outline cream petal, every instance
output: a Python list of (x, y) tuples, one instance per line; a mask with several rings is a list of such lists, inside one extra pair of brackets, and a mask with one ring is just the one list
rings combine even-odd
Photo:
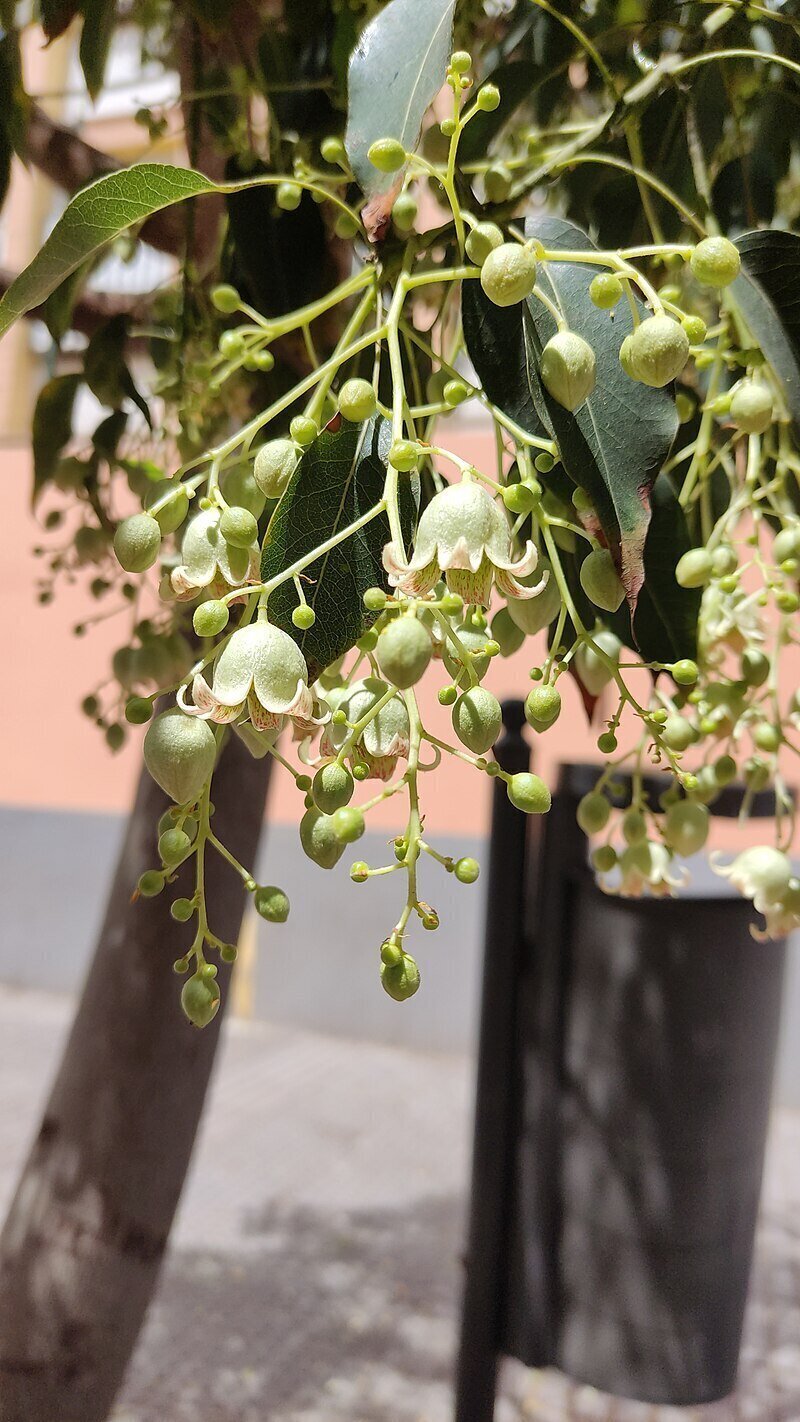
[(450, 569), (469, 570), (474, 573), (478, 571), (484, 556), (484, 548), (482, 544), (476, 546), (468, 544), (466, 537), (462, 535), (449, 547), (440, 543), (437, 551), (437, 555), (440, 568), (445, 572)]
[(451, 592), (457, 593), (467, 605), (488, 606), (490, 600), (493, 570), (488, 558), (484, 558), (481, 565), (477, 571), (464, 570), (456, 568), (449, 568), (445, 575), (447, 585)]
[(256, 729), (262, 731), (269, 731), (280, 726), (283, 720), (282, 715), (274, 713), (265, 709), (252, 689), (247, 697), (247, 707), (251, 722)]
[(525, 600), (536, 597), (543, 592), (549, 580), (549, 575), (546, 571), (539, 582), (533, 585), (527, 585), (519, 582), (516, 576), (509, 570), (497, 567), (495, 571), (495, 579), (498, 589), (507, 597)]

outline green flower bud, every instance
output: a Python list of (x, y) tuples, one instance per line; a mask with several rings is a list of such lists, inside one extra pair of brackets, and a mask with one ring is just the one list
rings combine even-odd
[(352, 797), (354, 789), (353, 777), (345, 766), (333, 762), (322, 767), (315, 775), (312, 786), (312, 793), (316, 807), (326, 815), (331, 815), (337, 810), (347, 805)]
[(713, 769), (715, 780), (718, 786), (724, 787), (729, 784), (735, 779), (737, 772), (737, 767), (736, 762), (731, 755), (724, 755), (715, 762)]
[(726, 287), (734, 281), (739, 273), (741, 264), (739, 252), (732, 242), (721, 236), (713, 236), (700, 241), (692, 252), (690, 259), (691, 270), (698, 281), (703, 285), (718, 289)]
[(458, 696), (458, 689), (454, 684), (441, 688), (437, 694), (437, 699), (442, 706), (450, 706), (454, 704)]
[(482, 266), (489, 254), (503, 243), (504, 239), (501, 229), (495, 223), (483, 222), (476, 225), (467, 235), (465, 245), (467, 255), (475, 265)]
[(513, 179), (510, 171), (503, 163), (494, 163), (484, 173), (484, 185), (486, 200), (490, 203), (501, 203), (507, 198), (510, 191)]
[(753, 731), (753, 739), (757, 747), (766, 753), (772, 754), (777, 751), (781, 743), (781, 733), (779, 728), (767, 722), (760, 722)]
[(647, 837), (647, 823), (643, 814), (636, 807), (632, 807), (625, 812), (622, 821), (622, 834), (625, 841), (628, 845), (632, 845), (644, 842)]
[(220, 532), (226, 543), (237, 548), (248, 549), (258, 537), (258, 526), (254, 515), (244, 508), (229, 507), (224, 510), (221, 516), (219, 527)]
[(773, 557), (776, 564), (780, 565), (790, 559), (800, 561), (800, 525), (791, 525), (780, 530), (776, 535), (773, 546)]
[(112, 723), (105, 728), (105, 736), (106, 744), (112, 752), (116, 752), (121, 749), (125, 739), (125, 735), (124, 728), (118, 723)]
[[(575, 670), (583, 686), (590, 695), (598, 697), (612, 679), (612, 674), (601, 656), (590, 646), (581, 644), (575, 654), (574, 661)], [(608, 630), (602, 629), (592, 634), (592, 640), (612, 663), (618, 663), (621, 644), (618, 638)]]
[[(189, 507), (189, 499), (187, 491), (179, 481), (166, 479), (149, 486), (145, 499), (145, 507), (158, 524), (162, 535), (167, 535), (175, 531), (185, 520)], [(153, 509), (155, 503), (160, 503), (161, 507)]]
[(218, 635), (227, 626), (229, 619), (229, 608), (222, 600), (211, 599), (197, 606), (193, 615), (193, 624), (194, 630), (198, 637), (212, 637)]
[(617, 862), (617, 855), (613, 846), (605, 844), (597, 847), (591, 854), (591, 860), (592, 866), (597, 873), (604, 874), (610, 873), (614, 868)]
[(664, 314), (645, 318), (631, 334), (628, 358), (632, 375), (638, 381), (650, 387), (657, 388), (667, 385), (683, 370), (689, 355), (689, 339), (680, 324)]
[(302, 848), (307, 856), (323, 869), (332, 869), (340, 858), (344, 850), (344, 842), (334, 833), (333, 818), (314, 809), (309, 809), (300, 821), (299, 831)]
[(131, 724), (138, 725), (145, 724), (151, 720), (153, 712), (153, 703), (150, 698), (140, 697), (132, 697), (127, 701), (125, 709), (125, 718)]
[[(340, 210), (337, 215), (334, 224), (334, 231), (336, 236), (345, 240), (351, 239), (358, 230), (358, 222), (350, 213)], [(315, 201), (319, 200), (317, 195), (311, 194)]]
[(238, 291), (230, 284), (221, 284), (214, 287), (211, 292), (211, 301), (216, 310), (222, 314), (229, 315), (238, 311), (240, 306), (240, 297)]
[(513, 243), (503, 243), (488, 254), (481, 268), (480, 282), (484, 292), (492, 303), (501, 307), (514, 305), (529, 296), (535, 284), (537, 263), (532, 247)]
[(285, 892), (276, 886), (261, 886), (256, 889), (254, 895), (254, 905), (258, 915), (270, 923), (284, 923), (288, 918), (290, 910), (290, 902)]
[(535, 687), (529, 692), (525, 702), (525, 717), (532, 728), (540, 732), (550, 727), (559, 717), (562, 705), (561, 694), (555, 686), (549, 685), (541, 685)]
[(450, 62), (451, 67), (454, 72), (461, 75), (468, 73), (472, 65), (472, 57), (469, 52), (461, 50), (462, 51), (456, 51), (452, 54)]
[(473, 753), (481, 755), (490, 749), (499, 736), (502, 725), (502, 713), (499, 701), (491, 692), (478, 686), (464, 693), (455, 704), (452, 713), (452, 724), (458, 739)]
[(593, 349), (583, 338), (571, 331), (561, 331), (549, 339), (542, 352), (540, 372), (542, 380), (549, 394), (566, 409), (574, 412), (594, 391), (596, 379), (596, 363)]
[(549, 789), (540, 777), (531, 773), (524, 772), (513, 775), (507, 785), (508, 798), (516, 808), (528, 814), (539, 814), (548, 812), (551, 805), (551, 797)]
[(586, 835), (590, 836), (601, 832), (605, 827), (609, 819), (611, 811), (611, 806), (605, 795), (597, 791), (593, 791), (582, 797), (577, 808), (577, 821), (580, 828)]
[(297, 606), (292, 613), (292, 621), (294, 626), (300, 630), (309, 630), (314, 624), (316, 620), (316, 612), (307, 604), (304, 603)]
[(312, 417), (305, 415), (296, 415), (290, 422), (290, 438), (304, 450), (314, 443), (319, 433), (319, 428), (316, 421)]
[(632, 347), (633, 333), (629, 333), (623, 340), (620, 347), (619, 354), (620, 363), (624, 371), (631, 379), (635, 379), (632, 354), (633, 346)]
[(161, 544), (161, 530), (157, 521), (148, 514), (142, 513), (124, 519), (118, 526), (114, 534), (113, 545), (117, 561), (126, 572), (140, 573), (151, 567), (157, 559)]
[(419, 447), (415, 442), (404, 439), (399, 439), (394, 441), (389, 450), (388, 457), (388, 462), (400, 472), (409, 472), (417, 467), (419, 459)]
[(491, 623), (491, 630), (492, 636), (499, 646), (501, 655), (505, 657), (513, 655), (524, 644), (525, 634), (523, 630), (517, 626), (506, 607), (502, 607), (497, 613)]
[(280, 438), (268, 442), (259, 449), (256, 455), (252, 474), (258, 487), (268, 498), (279, 498), (287, 486), (295, 470), (298, 458), (295, 446), (291, 440)]
[(418, 213), (418, 205), (411, 193), (405, 191), (398, 196), (394, 203), (392, 210), (392, 217), (399, 231), (406, 233), (413, 229)]
[(601, 273), (594, 277), (589, 286), (589, 293), (590, 299), (595, 306), (603, 310), (611, 309), (616, 306), (623, 294), (623, 286), (618, 276), (610, 273)]
[(364, 422), (374, 414), (377, 407), (377, 401), (374, 389), (371, 383), (365, 379), (353, 378), (345, 381), (338, 394), (338, 408), (344, 418), (354, 423)]
[(158, 842), (158, 852), (163, 863), (168, 867), (174, 867), (181, 863), (191, 849), (191, 842), (184, 830), (175, 827), (165, 830), (160, 836)]
[(512, 483), (502, 489), (502, 496), (505, 507), (515, 514), (529, 514), (534, 507), (536, 500), (529, 486), (525, 483)]
[(703, 343), (707, 334), (707, 329), (705, 321), (700, 317), (696, 315), (686, 315), (681, 320), (681, 325), (692, 345), (699, 345)]
[(500, 93), (498, 89), (494, 84), (486, 83), (480, 89), (477, 94), (476, 99), (477, 107), (484, 112), (490, 112), (496, 110), (500, 103)]
[(421, 621), (411, 616), (403, 616), (389, 623), (379, 634), (376, 649), (376, 655), (380, 669), (386, 680), (401, 689), (406, 689), (416, 684), (423, 675), (431, 659), (433, 647), (429, 633)]
[(709, 831), (709, 812), (705, 806), (686, 800), (671, 806), (667, 812), (664, 822), (664, 838), (668, 847), (681, 856), (687, 857), (700, 851), (706, 842)]
[(600, 608), (610, 612), (616, 611), (624, 599), (625, 593), (611, 554), (607, 548), (598, 548), (591, 551), (580, 566), (580, 583), (589, 600)]
[(365, 822), (363, 812), (356, 807), (347, 806), (337, 810), (331, 817), (333, 830), (337, 838), (342, 844), (355, 842), (362, 836), (365, 830)]
[(170, 909), (170, 914), (174, 921), (179, 922), (186, 922), (190, 920), (194, 914), (195, 907), (191, 899), (180, 897), (173, 902)]
[(478, 863), (474, 858), (468, 857), (462, 857), (456, 863), (454, 867), (454, 873), (457, 880), (464, 884), (472, 884), (478, 879), (480, 872), (480, 867)]
[(767, 681), (770, 670), (770, 662), (768, 657), (763, 653), (755, 649), (749, 648), (743, 652), (740, 665), (742, 677), (749, 687), (760, 687)]
[(443, 392), (445, 403), (451, 408), (455, 408), (469, 398), (469, 392), (465, 384), (460, 380), (454, 379), (447, 382)]
[(221, 355), (227, 359), (237, 359), (243, 355), (245, 348), (245, 338), (238, 329), (223, 331), (217, 344)]
[(686, 588), (696, 588), (704, 586), (709, 580), (713, 572), (712, 556), (706, 549), (698, 547), (688, 551), (679, 559), (675, 572), (676, 579), (680, 586)]
[(699, 675), (699, 670), (696, 663), (690, 659), (682, 659), (673, 664), (670, 670), (674, 681), (681, 686), (690, 686), (695, 684)]
[(369, 611), (379, 613), (385, 608), (387, 600), (387, 595), (383, 589), (378, 587), (374, 587), (367, 590), (363, 597), (363, 601), (365, 608)]
[(509, 600), (508, 613), (513, 622), (528, 636), (535, 635), (549, 625), (558, 614), (561, 608), (561, 597), (556, 580), (546, 559), (541, 559), (539, 566), (530, 581), (539, 581), (544, 573), (548, 573), (547, 581), (541, 593), (530, 599), (519, 599)]
[(398, 1002), (407, 1000), (417, 992), (420, 982), (419, 970), (415, 960), (409, 955), (403, 953), (400, 962), (396, 964), (382, 963), (380, 975), (382, 986), (389, 996)]
[(350, 872), (350, 877), (353, 882), (358, 883), (366, 882), (369, 877), (369, 865), (364, 861), (356, 861), (351, 865)]
[(220, 1004), (220, 989), (215, 979), (197, 972), (185, 982), (181, 992), (181, 1005), (185, 1015), (194, 1026), (202, 1028), (210, 1023), (218, 1011)]
[(157, 716), (148, 729), (144, 742), (144, 759), (150, 774), (176, 804), (187, 804), (195, 801), (213, 772), (216, 756), (216, 738), (206, 721), (186, 715), (175, 706)]
[(278, 185), (276, 192), (276, 203), (279, 209), (286, 211), (295, 211), (299, 206), (302, 199), (302, 189), (297, 183), (285, 182)]
[(368, 150), (367, 156), (370, 163), (382, 173), (392, 173), (400, 169), (405, 164), (407, 156), (405, 146), (395, 138), (383, 138), (372, 143)]
[(737, 387), (732, 396), (730, 407), (730, 416), (734, 424), (742, 431), (749, 434), (760, 434), (766, 431), (773, 419), (773, 402), (771, 394), (766, 386), (756, 381), (743, 381)]
[(695, 740), (695, 732), (691, 722), (684, 717), (676, 714), (668, 716), (661, 733), (663, 741), (673, 752), (684, 752)]
[(266, 498), (255, 482), (252, 469), (249, 465), (243, 464), (222, 473), (221, 487), (224, 498), (228, 504), (247, 509), (257, 520), (264, 510)]
[(165, 876), (162, 871), (148, 870), (141, 875), (138, 881), (137, 888), (140, 895), (146, 898), (154, 897), (161, 893), (165, 884)]
[(326, 163), (343, 167), (348, 167), (347, 153), (343, 142), (337, 135), (327, 135), (320, 144), (320, 152), (323, 159)]

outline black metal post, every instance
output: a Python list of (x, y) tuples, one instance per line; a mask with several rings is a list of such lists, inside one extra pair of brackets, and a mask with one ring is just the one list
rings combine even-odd
[[(460, 1347), (457, 1367), (455, 1422), (491, 1422), (494, 1412), (497, 1364), (504, 1298), (505, 1244), (515, 1132), (516, 1090), (516, 993), (524, 947), (525, 866), (527, 817), (510, 804), (503, 781), (496, 781), (494, 788), (487, 894), (487, 915), (477, 1078), (471, 1198)], [(531, 752), (522, 734), (525, 712), (521, 700), (503, 704), (504, 733), (495, 748), (495, 757), (503, 769), (513, 774), (528, 769)]]

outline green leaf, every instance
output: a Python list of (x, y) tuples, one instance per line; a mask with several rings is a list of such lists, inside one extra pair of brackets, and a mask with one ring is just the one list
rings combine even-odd
[[(335, 418), (305, 452), (271, 520), (264, 545), (261, 572), (265, 582), (369, 511), (382, 498), (386, 473), (386, 455), (391, 442), (390, 422), (376, 416), (360, 426)], [(291, 616), (299, 601), (294, 583), (290, 580), (276, 588), (269, 598), (269, 619), (292, 636), (306, 656), (312, 678), (350, 649), (374, 619), (363, 607), (363, 594), (372, 586), (388, 587), (382, 564), (382, 550), (389, 537), (388, 519), (382, 514), (307, 568), (302, 575), (305, 597), (317, 615), (313, 627), (301, 632), (293, 626)], [(411, 482), (404, 479), (400, 487), (407, 491), (402, 510), (406, 538), (413, 528), (416, 504)]]
[(800, 429), (800, 236), (790, 232), (774, 230), (745, 232), (734, 240), (742, 258), (742, 271), (728, 290), (744, 318), (754, 340), (760, 347), (781, 385), (788, 410), (796, 426)]
[(632, 622), (624, 606), (615, 616), (608, 619), (611, 627), (625, 644), (634, 647), (646, 661), (668, 663), (685, 658), (695, 659), (697, 652), (697, 626), (702, 590), (682, 588), (675, 580), (675, 568), (680, 556), (692, 546), (687, 520), (669, 477), (662, 473), (656, 480), (652, 493), (652, 514), (644, 549), (644, 565), (645, 575)]
[(43, 387), (38, 397), (33, 415), (32, 428), (32, 438), (34, 469), (34, 482), (32, 500), (35, 504), (44, 487), (52, 478), (64, 447), (71, 437), (73, 408), (77, 392), (83, 378), (75, 373), (52, 378)]
[(468, 354), (478, 376), (480, 385), (490, 401), (531, 435), (547, 438), (549, 433), (536, 411), (527, 370), (527, 359), (521, 306), (498, 307), (485, 296), (478, 281), (470, 280), (463, 283), (461, 298), (463, 331)]
[(81, 7), (84, 19), (79, 52), (81, 65), (89, 94), (94, 101), (103, 85), (108, 54), (116, 23), (116, 0), (83, 0)]
[[(616, 560), (631, 608), (635, 607), (644, 574), (643, 553), (650, 515), (650, 492), (672, 444), (679, 424), (670, 392), (647, 387), (628, 378), (619, 363), (620, 342), (632, 330), (632, 314), (622, 301), (612, 314), (598, 310), (589, 299), (588, 288), (596, 268), (579, 262), (548, 263), (539, 273), (538, 283), (566, 318), (568, 326), (592, 345), (598, 363), (595, 392), (572, 414), (551, 398), (537, 377), (542, 348), (556, 329), (554, 317), (533, 295), (526, 304), (523, 321), (527, 350), (527, 367), (535, 409), (556, 440), (567, 475), (591, 496), (606, 538)], [(551, 249), (593, 251), (595, 246), (581, 229), (558, 217), (527, 219), (524, 232)]]
[(79, 0), (40, 0), (40, 10), (42, 27), (49, 43), (63, 33), (78, 13), (80, 8)]
[(125, 398), (131, 399), (143, 415), (147, 423), (151, 424), (148, 406), (136, 387), (124, 358), (124, 354), (128, 331), (128, 318), (121, 314), (110, 319), (92, 335), (84, 355), (84, 378), (99, 402), (116, 410), (120, 408)]
[(455, 0), (392, 0), (365, 28), (352, 55), (349, 67), (348, 118), (345, 143), (354, 173), (368, 201), (363, 218), (371, 236), (381, 236), (386, 227), (393, 200), (402, 179), (402, 172), (383, 174), (368, 161), (367, 153), (373, 142), (388, 137), (401, 141), (407, 151), (413, 151), (418, 143), (423, 116), (444, 83), (451, 47)]
[(537, 82), (543, 82), (547, 75), (541, 75), (532, 61), (519, 59), (503, 64), (486, 76), (487, 81), (495, 85), (500, 93), (500, 103), (495, 110), (487, 112), (478, 111), (469, 121), (459, 142), (458, 156), (461, 163), (476, 161), (485, 157), (492, 142), (526, 99), (530, 99), (536, 91)]
[(110, 174), (85, 187), (71, 200), (37, 255), (16, 279), (0, 301), (0, 335), (29, 310), (43, 302), (57, 286), (79, 266), (129, 227), (142, 221), (153, 213), (187, 198), (219, 190), (212, 181), (193, 170), (161, 164), (144, 163)]

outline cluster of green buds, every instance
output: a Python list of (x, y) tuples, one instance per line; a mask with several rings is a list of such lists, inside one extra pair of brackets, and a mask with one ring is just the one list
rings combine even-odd
[[(322, 297), (281, 317), (264, 317), (226, 283), (210, 293), (220, 330), (208, 374), (209, 390), (235, 389), (241, 373), (268, 374), (286, 337), (302, 337), (309, 369), (250, 418), (165, 477), (145, 480), (139, 511), (114, 522), (113, 549), (121, 569), (157, 596), (153, 617), (138, 620), (137, 642), (114, 659), (129, 722), (146, 724), (145, 762), (175, 805), (159, 828), (160, 866), (142, 876), (141, 894), (158, 894), (194, 863), (195, 893), (173, 901), (173, 917), (197, 922), (193, 943), (175, 967), (186, 974), (183, 1008), (198, 1026), (211, 1019), (220, 1001), (212, 955), (236, 955), (210, 928), (204, 889), (205, 854), (222, 854), (270, 924), (286, 921), (290, 903), (281, 888), (260, 886), (214, 834), (211, 780), (223, 737), (237, 734), (254, 757), (272, 756), (299, 790), (299, 845), (314, 865), (330, 871), (365, 834), (372, 810), (397, 796), (406, 801), (390, 863), (352, 862), (354, 883), (399, 873), (406, 884), (398, 917), (378, 949), (380, 980), (392, 999), (410, 998), (421, 980), (408, 940), (413, 923), (433, 931), (440, 916), (421, 894), (419, 866), (432, 860), (466, 886), (478, 878), (478, 864), (442, 853), (426, 836), (421, 788), (447, 755), (504, 784), (512, 805), (530, 815), (548, 811), (550, 792), (536, 773), (508, 774), (491, 754), (502, 728), (499, 700), (483, 683), (494, 658), (515, 656), (527, 675), (525, 713), (534, 744), (560, 721), (564, 675), (574, 677), (590, 716), (603, 715), (596, 745), (606, 764), (579, 814), (603, 886), (624, 894), (673, 893), (684, 879), (683, 859), (704, 848), (714, 796), (737, 778), (749, 797), (771, 785), (777, 806), (777, 847), (748, 851), (726, 871), (777, 932), (799, 920), (797, 885), (787, 858), (795, 810), (782, 776), (785, 756), (795, 754), (800, 703), (778, 684), (782, 652), (797, 640), (800, 458), (782, 387), (748, 330), (731, 291), (740, 273), (740, 250), (722, 235), (616, 252), (533, 237), (505, 209), (516, 171), (494, 157), (478, 167), (484, 206), (461, 201), (457, 149), (466, 125), (501, 102), (495, 85), (473, 86), (471, 57), (456, 50), (446, 70), (452, 108), (418, 154), (390, 135), (370, 144), (368, 158), (377, 173), (397, 176), (386, 201), (395, 233), (385, 249), (368, 243), (383, 224), (351, 204), (353, 175), (342, 139), (332, 134), (272, 184), (278, 210), (293, 211), (307, 192), (326, 209), (338, 236), (354, 238), (355, 270)], [(626, 464), (592, 480), (568, 450), (576, 430), (591, 454), (593, 429), (633, 397), (658, 401), (657, 421), (682, 432), (661, 463), (680, 537), (657, 548), (659, 590), (649, 593), (646, 482), (618, 509), (614, 482)], [(657, 601), (665, 588), (682, 590), (699, 613), (692, 655), (643, 655), (638, 619), (671, 622)], [(451, 416), (469, 399), (491, 420), (497, 456), (493, 470), (481, 469), (439, 440)], [(506, 399), (455, 312), (474, 296), (484, 322), (503, 321), (513, 398)], [(450, 711), (451, 733), (443, 738), (424, 722), (417, 688), (438, 678), (438, 702)], [(417, 227), (420, 184), (430, 185), (445, 214), (429, 240)], [(657, 812), (642, 798), (642, 778), (653, 767), (672, 779)], [(561, 269), (580, 272), (581, 294), (570, 307), (557, 296)], [(615, 774), (631, 774), (634, 798), (624, 813), (613, 810)], [(318, 507), (334, 483), (342, 497), (323, 522)], [(337, 642), (339, 619), (356, 628), (346, 647)], [(152, 721), (156, 691), (173, 702)], [(327, 343), (314, 341), (324, 317)]]

